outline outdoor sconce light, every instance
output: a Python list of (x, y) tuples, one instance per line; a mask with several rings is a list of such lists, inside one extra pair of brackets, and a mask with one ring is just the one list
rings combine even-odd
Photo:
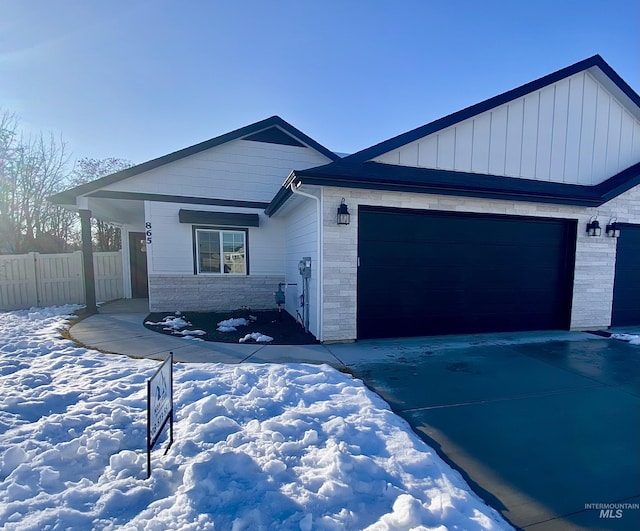
[(588, 236), (596, 237), (601, 235), (601, 228), (597, 220), (597, 216), (592, 216), (589, 221), (587, 225), (586, 229)]
[(607, 236), (617, 238), (620, 236), (620, 227), (618, 223), (617, 224), (617, 219), (618, 218), (614, 217), (610, 219), (609, 224), (606, 225), (606, 232)]
[(342, 198), (341, 203), (337, 210), (337, 225), (348, 225), (350, 222), (350, 214), (344, 198)]

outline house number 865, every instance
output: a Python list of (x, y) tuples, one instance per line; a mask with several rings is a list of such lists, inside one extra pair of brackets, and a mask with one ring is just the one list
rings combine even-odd
[(146, 244), (151, 244), (152, 242), (152, 226), (150, 222), (146, 222), (145, 225)]

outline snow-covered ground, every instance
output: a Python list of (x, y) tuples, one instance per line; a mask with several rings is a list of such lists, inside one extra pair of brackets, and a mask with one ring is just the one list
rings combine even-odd
[(509, 529), (501, 516), (473, 494), (457, 472), (453, 471), (390, 410), (387, 404), (359, 381), (327, 366), (258, 364), (176, 364), (174, 369), (175, 413), (175, 443), (164, 456), (165, 439), (153, 452), (153, 477), (146, 479), (146, 382), (160, 363), (110, 355), (78, 347), (58, 334), (73, 306), (0, 313), (0, 528), (9, 530), (86, 529), (206, 530), (310, 529)]

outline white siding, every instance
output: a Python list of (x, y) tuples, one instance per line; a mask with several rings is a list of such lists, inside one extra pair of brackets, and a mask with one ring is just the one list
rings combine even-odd
[(249, 275), (282, 275), (284, 268), (284, 245), (283, 222), (279, 219), (270, 219), (259, 210), (222, 207), (210, 207), (202, 205), (192, 205), (156, 202), (146, 202), (147, 222), (151, 223), (152, 243), (147, 248), (149, 274), (174, 274), (194, 275), (194, 254), (192, 224), (178, 222), (179, 209), (187, 209), (203, 211), (220, 212), (259, 213), (260, 219), (260, 227), (249, 227), (248, 235)]
[(473, 123), (472, 142), (472, 155), (471, 168), (474, 173), (489, 173), (489, 155), (491, 148), (490, 144), (491, 134), (491, 115), (487, 114)]
[(454, 145), (453, 143), (454, 156), (453, 160), (454, 164), (454, 169), (460, 171), (470, 171), (471, 167), (473, 142), (474, 138), (474, 121), (460, 123), (460, 126), (454, 129)]
[(517, 99), (377, 157), (372, 160), (383, 163), (475, 173), (490, 173), (496, 175), (584, 185), (597, 184), (640, 161), (640, 121), (602, 84), (588, 72), (582, 72)]
[(524, 99), (523, 125), (522, 136), (522, 147), (519, 176), (531, 179), (536, 177), (536, 159), (538, 144), (538, 127), (537, 118), (539, 114), (540, 100), (540, 92), (528, 95)]
[[(569, 90), (567, 108), (566, 147), (564, 155), (564, 172), (565, 182), (571, 184), (578, 184), (579, 166), (581, 153), (580, 148), (583, 134), (582, 121), (582, 115), (585, 109), (583, 96), (584, 84), (584, 78), (580, 76), (568, 80), (569, 86)], [(571, 121), (568, 117), (572, 117)]]
[(434, 137), (428, 138), (423, 142), (419, 144), (420, 148), (419, 153), (418, 165), (424, 167), (437, 167), (438, 139), (435, 135)]
[(194, 274), (193, 260), (192, 230), (190, 225), (178, 223), (178, 213), (180, 208), (189, 208), (189, 206), (169, 203), (151, 202), (146, 202), (146, 222), (151, 223), (152, 237), (152, 243), (147, 245), (147, 250), (149, 274)]
[[(550, 144), (551, 150), (549, 156), (549, 178), (551, 179), (553, 173), (557, 172), (566, 175), (565, 165), (568, 123), (569, 103), (569, 92), (570, 84), (568, 79), (555, 85), (553, 113), (552, 118)], [(565, 146), (564, 149), (557, 148), (553, 149), (556, 146)]]
[(507, 127), (509, 115), (509, 106), (504, 106), (489, 114), (491, 126), (489, 134), (488, 173), (499, 175), (503, 175), (506, 173), (507, 135)]
[(504, 175), (521, 176), (521, 166), (523, 146), (523, 138), (524, 102), (524, 98), (510, 103), (506, 106), (508, 113), (508, 118), (506, 126), (507, 130), (505, 135), (506, 139), (506, 148), (505, 169), (504, 173), (497, 173), (497, 175)]
[(214, 198), (236, 200), (269, 202), (273, 197), (292, 169), (302, 169), (327, 163), (329, 159), (310, 148), (298, 147), (243, 140), (235, 140), (162, 166), (144, 173), (105, 187), (104, 190)]
[(295, 207), (286, 215), (286, 224), (285, 235), (286, 239), (285, 266), (285, 279), (287, 284), (296, 284), (286, 288), (286, 300), (285, 309), (295, 318), (304, 314), (300, 305), (300, 298), (303, 289), (302, 278), (298, 270), (298, 262), (305, 257), (311, 257), (312, 263), (312, 274), (309, 283), (309, 330), (317, 338), (319, 337), (318, 320), (319, 301), (317, 299), (318, 279), (320, 271), (317, 249), (317, 202), (309, 198), (300, 197), (291, 199), (296, 201)]

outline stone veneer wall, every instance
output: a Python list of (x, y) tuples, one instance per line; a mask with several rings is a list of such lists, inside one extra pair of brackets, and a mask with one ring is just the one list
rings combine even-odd
[[(619, 222), (640, 224), (640, 185), (596, 208), (512, 201), (369, 190), (325, 187), (323, 191), (323, 251), (324, 255), (323, 286), (324, 292), (323, 339), (328, 342), (354, 340), (357, 336), (357, 263), (358, 205), (369, 205), (431, 210), (484, 213), (571, 219), (578, 221), (575, 270), (570, 329), (577, 330), (608, 327), (611, 322), (613, 291), (615, 273), (616, 239), (607, 237), (603, 231), (610, 217), (616, 216)], [(344, 197), (351, 214), (351, 223), (347, 226), (337, 226), (334, 212)], [(586, 224), (592, 215), (597, 215), (603, 232), (602, 237), (596, 238), (586, 236)]]
[(284, 276), (239, 276), (231, 275), (224, 276), (190, 275), (149, 275), (149, 304), (151, 312), (186, 311), (228, 311), (237, 309), (241, 307), (249, 307), (253, 309), (271, 309), (276, 307), (274, 293), (277, 289), (278, 283), (284, 282)]

